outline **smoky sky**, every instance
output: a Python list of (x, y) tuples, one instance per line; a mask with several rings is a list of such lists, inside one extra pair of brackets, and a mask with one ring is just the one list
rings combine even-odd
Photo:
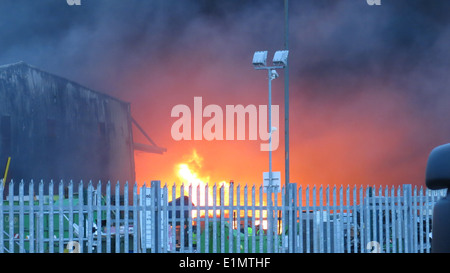
[[(9, 63), (22, 60), (46, 70), (76, 80), (105, 92), (118, 92), (116, 83), (138, 69), (163, 67), (170, 58), (179, 58), (179, 65), (186, 68), (195, 68), (196, 58), (212, 62), (234, 62), (236, 71), (244, 67), (253, 51), (259, 49), (275, 50), (283, 47), (283, 1), (241, 1), (175, 0), (157, 1), (84, 0), (81, 6), (68, 6), (64, 0), (40, 1), (17, 1), (1, 0), (0, 5), (0, 63)], [(449, 37), (449, 20), (450, 3), (446, 1), (385, 1), (381, 7), (369, 7), (364, 0), (320, 1), (299, 0), (290, 2), (290, 44), (291, 50), (290, 69), (292, 80), (314, 79), (322, 85), (338, 87), (324, 90), (336, 94), (350, 90), (341, 84), (341, 80), (351, 81), (361, 76), (375, 78), (379, 81), (404, 83), (402, 78), (416, 72), (424, 74), (431, 70), (444, 71), (450, 59), (445, 51)]]
[[(82, 6), (68, 6), (64, 0), (0, 0), (0, 64), (24, 61), (31, 65), (75, 81), (90, 88), (110, 94), (131, 103), (134, 114), (140, 121), (162, 109), (158, 104), (168, 104), (167, 109), (179, 103), (175, 98), (212, 93), (219, 97), (223, 91), (216, 91), (205, 81), (213, 79), (226, 86), (226, 97), (242, 97), (242, 86), (255, 81), (256, 88), (266, 88), (263, 79), (251, 66), (251, 57), (255, 50), (273, 51), (284, 48), (284, 26), (283, 1), (243, 0), (216, 1), (208, 0), (82, 0)], [(450, 89), (450, 55), (448, 51), (450, 40), (450, 2), (445, 0), (382, 0), (382, 6), (368, 6), (365, 0), (291, 0), (289, 14), (289, 68), (291, 105), (292, 151), (304, 151), (302, 143), (332, 135), (334, 129), (347, 130), (366, 126), (365, 122), (359, 123), (358, 116), (371, 116), (368, 122), (379, 123), (378, 128), (390, 131), (407, 127), (397, 142), (388, 148), (396, 151), (374, 156), (372, 173), (382, 172), (387, 168), (413, 162), (402, 170), (419, 166), (423, 169), (428, 153), (434, 146), (448, 142), (450, 135)], [(170, 147), (169, 127), (155, 121), (155, 124), (142, 124), (158, 142)], [(197, 92), (170, 89), (174, 82), (184, 84)], [(371, 156), (379, 147), (369, 142), (361, 144)], [(274, 94), (275, 100), (283, 107), (283, 91)], [(311, 159), (291, 163), (301, 169), (306, 161), (319, 162)], [(423, 177), (416, 173), (413, 180), (420, 181)], [(162, 133), (155, 132), (154, 127), (161, 126)], [(355, 153), (349, 144), (348, 154)], [(283, 89), (281, 80), (275, 87)]]
[[(114, 83), (108, 84), (101, 75), (107, 74), (112, 75), (132, 73), (133, 66), (138, 68), (163, 66), (171, 54), (176, 54), (181, 66), (195, 67), (189, 56), (198, 50), (202, 50), (202, 57), (214, 61), (223, 61), (231, 57), (235, 60), (237, 70), (241, 64), (240, 59), (250, 56), (255, 49), (263, 48), (271, 50), (283, 47), (283, 1), (241, 1), (175, 0), (157, 1), (84, 0), (81, 6), (68, 6), (64, 0), (40, 1), (16, 1), (2, 0), (0, 4), (0, 51), (0, 60), (5, 63), (21, 60), (40, 67), (106, 90), (114, 89)], [(346, 75), (377, 77), (387, 81), (390, 77), (397, 78), (423, 66), (442, 68), (448, 63), (448, 56), (445, 52), (448, 30), (450, 4), (446, 1), (385, 1), (381, 7), (369, 7), (364, 0), (320, 1), (304, 1), (291, 1), (290, 14), (291, 73), (294, 78), (317, 78), (334, 85), (334, 80)], [(121, 79), (107, 79), (111, 82)]]

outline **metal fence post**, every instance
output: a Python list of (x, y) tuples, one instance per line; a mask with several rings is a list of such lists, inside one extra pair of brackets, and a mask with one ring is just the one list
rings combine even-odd
[(161, 187), (159, 179), (158, 181), (151, 181), (151, 188), (155, 190), (151, 192), (155, 194), (152, 196), (153, 214), (154, 218), (152, 219), (154, 223), (153, 228), (154, 226), (154, 236), (152, 236), (152, 240), (154, 237), (154, 244), (151, 245), (155, 245), (155, 249), (151, 252), (158, 253), (160, 252), (161, 244), (160, 240), (162, 235), (161, 232), (161, 214), (160, 216), (161, 208)]
[[(264, 233), (263, 226), (264, 219), (263, 208), (263, 188), (261, 185), (259, 188), (260, 212), (260, 215), (259, 220), (260, 218), (259, 233), (259, 253), (263, 253), (264, 246), (263, 233)], [(267, 216), (268, 218), (268, 213)], [(266, 207), (267, 209), (267, 206)]]
[(140, 229), (140, 225), (138, 209), (138, 198), (137, 187), (137, 183), (135, 182), (133, 186), (133, 253), (137, 253), (141, 251), (140, 243), (141, 245), (142, 243), (139, 236)]
[(72, 242), (73, 240), (73, 226), (74, 222), (73, 215), (73, 210), (74, 206), (73, 201), (73, 182), (71, 179), (69, 182), (68, 191), (69, 209), (69, 227), (68, 225), (69, 233), (69, 242)]
[(281, 240), (281, 253), (286, 253), (288, 252), (289, 244), (289, 238), (287, 235), (286, 231), (288, 227), (289, 223), (289, 218), (288, 220), (287, 212), (289, 208), (289, 206), (287, 202), (288, 196), (285, 194), (289, 192), (286, 188), (290, 186), (288, 185), (282, 187), (281, 196), (282, 201), (281, 202), (281, 222), (279, 222), (280, 228), (279, 227), (280, 232), (279, 237)]
[(168, 193), (167, 184), (165, 184), (162, 190), (162, 202), (163, 200), (161, 214), (162, 212), (162, 222), (161, 226), (162, 238), (161, 237), (162, 251), (163, 253), (167, 253), (168, 239), (169, 228), (168, 213), (167, 206), (168, 200)]
[(365, 193), (363, 201), (364, 207), (364, 220), (365, 240), (363, 246), (362, 246), (365, 251), (366, 253), (367, 251), (367, 246), (370, 241), (371, 234), (370, 217), (370, 207), (369, 209), (370, 203), (370, 195), (371, 189), (368, 185), (365, 190)]
[(420, 206), (419, 201), (420, 203), (419, 188), (415, 185), (412, 195), (412, 202), (413, 206), (412, 211), (412, 227), (414, 232), (413, 235), (414, 249), (414, 253), (419, 253), (419, 232), (421, 232), (420, 228), (419, 230), (420, 224), (419, 214), (420, 212)]
[(252, 221), (252, 247), (251, 252), (254, 253), (256, 252), (256, 230), (255, 226), (256, 214), (255, 202), (256, 204), (255, 195), (255, 186), (253, 185), (251, 190), (252, 194)]
[(78, 209), (79, 207), (78, 214), (78, 218), (79, 216), (78, 223), (78, 229), (79, 245), (79, 249), (80, 253), (83, 253), (84, 249), (84, 205), (84, 195), (83, 197), (84, 185), (82, 180), (81, 180), (78, 186)]
[(0, 181), (1, 182), (0, 189), (0, 253), (4, 253), (4, 237), (3, 233), (4, 229), (4, 215), (3, 211), (4, 207), (4, 197), (3, 192), (4, 188), (3, 183), (4, 185), (2, 178)]
[(88, 185), (87, 194), (87, 214), (88, 219), (87, 224), (87, 241), (88, 239), (87, 245), (88, 249), (87, 250), (88, 253), (92, 253), (93, 243), (93, 234), (92, 230), (93, 226), (93, 206), (92, 202), (93, 196), (92, 181), (89, 181)]
[(31, 180), (29, 186), (29, 198), (30, 202), (29, 203), (29, 235), (30, 239), (29, 250), (30, 254), (35, 252), (35, 244), (34, 246), (36, 235), (35, 237), (34, 219), (35, 221), (34, 208), (34, 184), (33, 180)]
[(419, 192), (419, 235), (419, 253), (424, 253), (424, 229), (423, 221), (424, 207), (424, 201), (423, 188), (421, 185)]
[[(180, 252), (183, 253), (185, 252), (185, 244), (186, 240), (185, 235), (185, 226), (186, 220), (184, 203), (185, 197), (185, 191), (183, 183), (180, 188), (180, 220), (179, 218), (180, 224)], [(188, 199), (189, 201), (191, 200), (189, 199)]]
[(39, 253), (43, 253), (44, 251), (44, 184), (42, 179), (39, 184), (39, 232), (38, 236), (39, 248)]
[[(142, 252), (147, 253), (148, 246), (147, 243), (148, 240), (147, 235), (147, 198), (152, 198), (152, 196), (147, 197), (147, 191), (148, 193), (146, 182), (143, 183), (145, 184), (141, 187), (140, 192), (140, 205), (141, 209), (140, 214), (140, 226), (141, 230), (140, 232), (141, 248)], [(149, 215), (154, 216), (152, 215), (151, 214), (151, 210)], [(154, 242), (154, 239), (153, 241), (150, 242)]]
[(233, 191), (234, 187), (233, 183), (230, 183), (229, 192), (228, 212), (228, 223), (229, 221), (228, 230), (228, 235), (229, 239), (228, 243), (229, 243), (228, 251), (229, 253), (233, 253), (233, 233), (232, 229), (233, 225)]
[[(301, 185), (300, 186), (298, 190), (298, 208), (297, 207), (296, 205), (297, 203), (295, 199), (294, 206), (294, 214), (293, 231), (292, 236), (296, 237), (295, 238), (294, 242), (297, 241), (298, 243), (298, 249), (297, 247), (297, 243), (294, 244), (295, 250), (292, 252), (299, 253), (304, 253), (304, 247), (303, 238), (304, 234), (303, 225), (303, 189)], [(297, 219), (296, 215), (297, 213), (297, 209), (298, 211), (298, 220), (299, 224), (298, 233), (297, 230), (296, 226)], [(295, 194), (297, 192), (294, 192), (294, 196)]]
[(115, 253), (120, 253), (120, 184), (118, 180), (115, 186), (115, 207), (114, 205), (115, 211), (114, 209), (115, 217)]
[(97, 204), (95, 204), (97, 207), (97, 231), (96, 229), (97, 235), (97, 253), (101, 253), (102, 251), (102, 184), (100, 180), (97, 185), (96, 193), (97, 197)]
[(316, 223), (318, 222), (316, 219), (317, 215), (320, 215), (317, 210), (317, 201), (316, 203), (317, 195), (316, 187), (315, 184), (312, 190), (313, 208), (314, 206), (313, 213), (313, 237), (313, 253), (318, 253), (318, 245), (319, 241), (318, 234), (319, 233), (318, 228), (321, 226)]
[(225, 253), (225, 242), (224, 237), (225, 239), (225, 233), (224, 231), (225, 227), (224, 222), (225, 224), (224, 211), (224, 188), (223, 184), (220, 188), (220, 220), (221, 224), (220, 229), (221, 234), (220, 235), (220, 245), (221, 243), (220, 249), (220, 253)]
[(128, 230), (130, 222), (129, 220), (128, 197), (128, 181), (126, 181), (125, 184), (123, 191), (123, 199), (124, 197), (123, 203), (124, 209), (123, 207), (124, 221), (124, 241), (123, 246), (124, 250), (122, 250), (126, 253), (130, 252), (129, 247), (129, 243), (130, 235), (128, 234)]
[(190, 184), (188, 190), (188, 197), (189, 195), (188, 201), (189, 199), (188, 208), (189, 215), (188, 228), (188, 249), (189, 253), (193, 253), (193, 230), (192, 221), (193, 223), (192, 214), (192, 209), (193, 211), (192, 204), (193, 195), (192, 192), (192, 184)]
[(245, 237), (244, 244), (244, 253), (249, 253), (248, 243), (249, 239), (248, 228), (248, 188), (247, 183), (244, 188), (244, 227), (243, 225), (244, 231), (244, 239)]
[(24, 243), (24, 196), (24, 182), (22, 179), (19, 185), (19, 250), (20, 254), (25, 252)]
[(196, 252), (201, 252), (200, 234), (201, 222), (200, 223), (201, 219), (200, 216), (201, 212), (200, 208), (201, 204), (200, 195), (201, 188), (199, 183), (196, 187), (196, 199), (197, 201), (196, 208), (197, 215), (196, 220), (196, 239), (197, 237), (196, 246)]
[[(177, 223), (177, 219), (176, 208), (177, 210), (176, 201), (176, 186), (175, 182), (172, 186), (172, 212), (171, 216), (172, 216), (171, 220), (172, 232), (172, 239), (171, 252), (175, 252), (176, 250), (176, 234), (177, 228), (176, 230)], [(181, 193), (180, 195), (180, 202), (183, 198), (181, 197), (183, 197)], [(181, 214), (182, 212), (180, 210), (180, 217), (181, 219)], [(181, 227), (181, 220), (180, 222), (179, 221)]]
[(389, 219), (391, 219), (390, 214), (391, 216), (390, 209), (390, 204), (389, 199), (390, 201), (389, 194), (389, 188), (387, 185), (385, 188), (385, 195), (386, 199), (384, 208), (385, 224), (385, 231), (386, 235), (385, 244), (386, 244), (385, 251), (386, 253), (390, 253), (391, 249), (390, 250), (391, 229), (390, 231), (391, 223), (390, 225), (391, 220)]
[[(236, 241), (236, 253), (240, 253), (241, 251), (240, 246), (241, 248), (240, 233), (240, 226), (241, 228), (240, 221), (241, 223), (240, 214), (241, 210), (240, 203), (240, 199), (241, 189), (240, 185), (237, 185), (236, 190), (236, 205), (237, 203), (236, 210), (236, 230), (238, 231), (237, 233), (238, 235)], [(206, 217), (205, 217), (206, 219), (208, 218)]]
[(106, 253), (111, 253), (111, 185), (110, 181), (108, 181), (106, 187), (106, 234)]
[(385, 232), (383, 230), (383, 204), (382, 200), (384, 200), (385, 203), (387, 199), (388, 198), (382, 198), (382, 186), (380, 186), (378, 196), (379, 201), (380, 199), (378, 206), (378, 223), (379, 235), (379, 239), (380, 247), (381, 247), (380, 251), (383, 251), (383, 237)]
[(14, 253), (14, 206), (13, 208), (14, 202), (13, 197), (14, 183), (12, 179), (11, 182), (9, 184), (9, 194), (8, 198), (9, 206), (9, 214), (8, 218), (9, 224), (9, 235), (8, 233), (9, 239), (9, 245), (8, 245), (10, 254), (11, 253)]
[(398, 249), (397, 248), (397, 220), (396, 205), (395, 190), (395, 186), (393, 186), (391, 187), (390, 202), (390, 208), (392, 216), (392, 224), (391, 222), (392, 228), (392, 253), (397, 253)]
[(124, 253), (128, 253), (129, 251), (129, 202), (129, 193), (128, 182), (127, 180), (124, 186), (124, 232)]
[(216, 184), (214, 184), (213, 189), (213, 229), (212, 233), (213, 241), (212, 243), (213, 253), (217, 253), (217, 188)]
[(294, 253), (295, 251), (295, 238), (296, 236), (294, 230), (294, 216), (295, 216), (294, 212), (295, 206), (292, 201), (292, 195), (293, 187), (289, 183), (286, 188), (287, 189), (285, 198), (287, 203), (286, 202), (287, 207), (286, 218), (286, 223), (283, 223), (283, 225), (287, 224), (287, 252), (290, 253)]
[(49, 210), (48, 217), (48, 228), (49, 248), (49, 253), (54, 253), (54, 203), (54, 199), (53, 192), (54, 188), (53, 180), (50, 180), (48, 187), (49, 196), (48, 197), (48, 206)]
[(402, 227), (404, 223), (404, 212), (403, 214), (404, 209), (404, 205), (402, 201), (401, 187), (400, 185), (397, 189), (397, 197), (396, 195), (397, 201), (397, 205), (398, 215), (399, 215), (397, 223), (398, 239), (398, 247), (399, 253), (404, 253), (405, 247), (404, 234), (404, 230)]
[(277, 253), (278, 251), (278, 228), (277, 230), (278, 222), (278, 193), (275, 191), (272, 192), (274, 199), (272, 205), (271, 212), (273, 216), (272, 217), (272, 226), (271, 233), (273, 236), (272, 240), (273, 246), (272, 244), (271, 252), (273, 252)]
[(413, 252), (413, 236), (412, 209), (412, 185), (410, 184), (406, 184), (408, 185), (403, 185), (404, 189), (403, 195), (404, 193), (405, 211), (405, 252)]
[(310, 253), (311, 251), (311, 233), (310, 226), (311, 228), (310, 209), (310, 197), (309, 199), (310, 191), (309, 186), (308, 184), (305, 191), (306, 213), (306, 217), (305, 221), (306, 225), (305, 227), (306, 231), (306, 236), (305, 240), (306, 244), (306, 253)]
[[(59, 226), (58, 230), (59, 236), (59, 243), (58, 245), (59, 249), (59, 253), (63, 253), (64, 251), (64, 241), (63, 243), (64, 237), (64, 220), (63, 215), (64, 217), (63, 206), (64, 199), (63, 186), (63, 181), (61, 180), (58, 186), (58, 197), (59, 205), (58, 210), (59, 216), (58, 214)], [(31, 236), (31, 231), (30, 234), (30, 244), (32, 239), (33, 240)], [(33, 203), (32, 199), (30, 199), (30, 203)], [(29, 214), (29, 219), (31, 219), (31, 214)]]
[(344, 253), (345, 252), (344, 231), (344, 201), (343, 186), (341, 185), (339, 189), (339, 203), (340, 209), (339, 216), (339, 223), (338, 228), (339, 226), (339, 232), (340, 232), (338, 236), (340, 237), (340, 241), (339, 250), (340, 253)]

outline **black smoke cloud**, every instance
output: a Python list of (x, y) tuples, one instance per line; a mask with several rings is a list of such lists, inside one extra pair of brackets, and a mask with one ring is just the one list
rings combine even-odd
[[(64, 0), (31, 1), (21, 0), (5, 0), (0, 3), (0, 62), (7, 63), (22, 60), (48, 70), (79, 81), (107, 92), (118, 92), (117, 83), (139, 69), (163, 67), (171, 55), (186, 58), (179, 60), (180, 66), (195, 67), (193, 63), (187, 64), (190, 55), (197, 55), (199, 50), (207, 60), (235, 63), (238, 71), (241, 66), (246, 67), (247, 59), (255, 49), (275, 50), (283, 47), (283, 1), (263, 1), (251, 0), (243, 1), (177, 0), (131, 1), (109, 0), (83, 0), (81, 6), (68, 6)], [(446, 52), (449, 36), (449, 18), (450, 4), (446, 1), (385, 1), (381, 7), (369, 7), (365, 1), (300, 0), (290, 2), (290, 16), (291, 74), (294, 79), (313, 79), (327, 85), (334, 86), (342, 79), (363, 76), (383, 81), (400, 82), (401, 77), (416, 72), (445, 71), (449, 58)], [(353, 91), (340, 84), (344, 90)]]
[[(134, 114), (139, 121), (163, 111), (163, 117), (168, 117), (167, 109), (179, 103), (174, 97), (191, 98), (198, 93), (219, 95), (223, 91), (219, 86), (227, 85), (227, 96), (235, 98), (243, 97), (242, 86), (252, 82), (258, 90), (266, 88), (259, 74), (252, 70), (250, 63), (252, 52), (262, 49), (272, 51), (283, 48), (283, 1), (243, 0), (220, 1), (202, 0), (156, 0), (152, 1), (82, 0), (82, 6), (68, 6), (64, 0), (12, 1), (0, 1), (0, 64), (23, 61), (132, 103)], [(385, 147), (386, 152), (366, 162), (374, 166), (373, 173), (388, 171), (396, 166), (405, 164), (419, 170), (406, 178), (419, 184), (428, 152), (435, 146), (447, 142), (450, 136), (449, 77), (450, 55), (448, 51), (450, 40), (450, 3), (445, 0), (383, 0), (381, 6), (368, 6), (365, 0), (290, 0), (290, 74), (291, 90), (292, 166), (301, 174), (306, 165), (320, 164), (320, 159), (295, 159), (295, 152), (300, 154), (309, 149), (305, 146), (311, 138), (325, 138), (359, 116), (367, 116), (367, 123), (381, 124), (385, 131), (399, 132), (400, 139), (395, 145)], [(142, 124), (162, 145), (171, 146), (169, 118), (163, 122), (153, 121), (161, 128), (157, 134), (152, 124)], [(373, 143), (354, 147), (369, 155), (380, 148), (384, 139), (375, 139)], [(178, 81), (197, 91), (176, 90)], [(276, 103), (283, 105), (283, 92), (274, 93)], [(282, 169), (283, 152), (278, 152), (279, 164)], [(209, 84), (208, 80), (215, 80), (218, 84)], [(243, 104), (253, 102), (242, 98)], [(283, 89), (279, 81), (275, 87)], [(305, 179), (299, 175), (295, 179)]]

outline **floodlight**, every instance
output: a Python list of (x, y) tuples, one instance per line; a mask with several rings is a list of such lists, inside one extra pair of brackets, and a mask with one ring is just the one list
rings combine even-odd
[(289, 51), (287, 50), (281, 50), (275, 52), (273, 60), (273, 64), (276, 66), (280, 66), (285, 67), (287, 64), (288, 55)]
[(265, 51), (258, 51), (254, 53), (253, 60), (253, 66), (256, 68), (260, 67), (264, 67), (266, 66), (267, 54), (269, 52)]

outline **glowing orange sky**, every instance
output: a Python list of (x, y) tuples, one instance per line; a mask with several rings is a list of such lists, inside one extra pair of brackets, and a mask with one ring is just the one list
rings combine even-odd
[[(305, 185), (350, 184), (375, 185), (411, 184), (422, 185), (426, 158), (414, 156), (414, 146), (410, 146), (412, 136), (417, 135), (427, 126), (425, 122), (411, 115), (411, 108), (403, 99), (401, 95), (394, 94), (382, 86), (364, 86), (361, 92), (354, 92), (351, 97), (330, 98), (320, 101), (316, 101), (302, 94), (315, 88), (292, 83), (291, 90), (290, 137), (290, 172), (291, 182)], [(224, 110), (226, 104), (258, 105), (267, 103), (267, 88), (263, 75), (248, 69), (249, 78), (231, 86), (243, 92), (228, 92), (225, 83), (237, 76), (232, 74), (219, 77), (212, 72), (210, 77), (198, 82), (185, 83), (182, 75), (175, 82), (163, 83), (159, 88), (174, 96), (153, 97), (157, 102), (143, 110), (135, 110), (138, 121), (146, 128), (156, 128), (148, 132), (160, 146), (166, 147), (168, 152), (163, 155), (135, 152), (137, 180), (141, 183), (144, 181), (157, 180), (170, 184), (179, 182), (175, 169), (176, 165), (185, 161), (195, 149), (200, 156), (204, 158), (201, 174), (210, 177), (212, 183), (233, 180), (237, 183), (253, 185), (260, 185), (262, 181), (262, 173), (268, 170), (268, 152), (259, 151), (260, 141), (216, 141), (173, 141), (169, 131), (176, 118), (169, 117), (172, 107), (178, 104), (185, 104), (193, 108), (193, 96), (203, 96), (203, 106), (210, 104), (219, 104)], [(284, 185), (284, 127), (283, 78), (274, 84), (273, 103), (280, 105), (280, 144), (278, 150), (273, 152), (273, 171), (280, 171)], [(135, 140), (145, 141), (135, 129)], [(139, 103), (133, 103), (132, 108), (140, 107)]]
[[(135, 1), (131, 6), (126, 0), (92, 4), (87, 8), (68, 9), (67, 5), (55, 3), (22, 5), (13, 1), (1, 1), (3, 18), (9, 27), (0, 28), (6, 42), (0, 44), (1, 64), (23, 61), (130, 103), (133, 116), (158, 145), (168, 149), (164, 155), (135, 153), (136, 174), (138, 182), (160, 180), (164, 183), (177, 182), (175, 167), (196, 150), (204, 159), (201, 173), (212, 181), (233, 180), (237, 183), (260, 184), (263, 172), (268, 171), (268, 153), (259, 151), (259, 141), (173, 141), (170, 130), (175, 119), (170, 117), (172, 107), (178, 104), (192, 105), (194, 96), (202, 96), (204, 104), (232, 105), (267, 104), (267, 75), (262, 71), (255, 71), (251, 63), (253, 52), (266, 49), (270, 54), (284, 48), (284, 16), (283, 1), (208, 1)], [(423, 185), (427, 156), (434, 147), (448, 142), (450, 131), (449, 123), (450, 79), (448, 75), (450, 31), (446, 9), (447, 1), (431, 5), (426, 1), (404, 4), (393, 1), (381, 9), (372, 7), (361, 1), (331, 1), (326, 5), (318, 1), (289, 1), (290, 135), (290, 181), (304, 185), (336, 184), (389, 185), (411, 184)], [(280, 78), (273, 81), (273, 104), (280, 105), (280, 145), (273, 155), (273, 171), (279, 171), (284, 182), (284, 72), (279, 70)], [(135, 142), (147, 143), (138, 130), (134, 130)], [(58, 11), (49, 19), (46, 12), (35, 12), (40, 9)]]

